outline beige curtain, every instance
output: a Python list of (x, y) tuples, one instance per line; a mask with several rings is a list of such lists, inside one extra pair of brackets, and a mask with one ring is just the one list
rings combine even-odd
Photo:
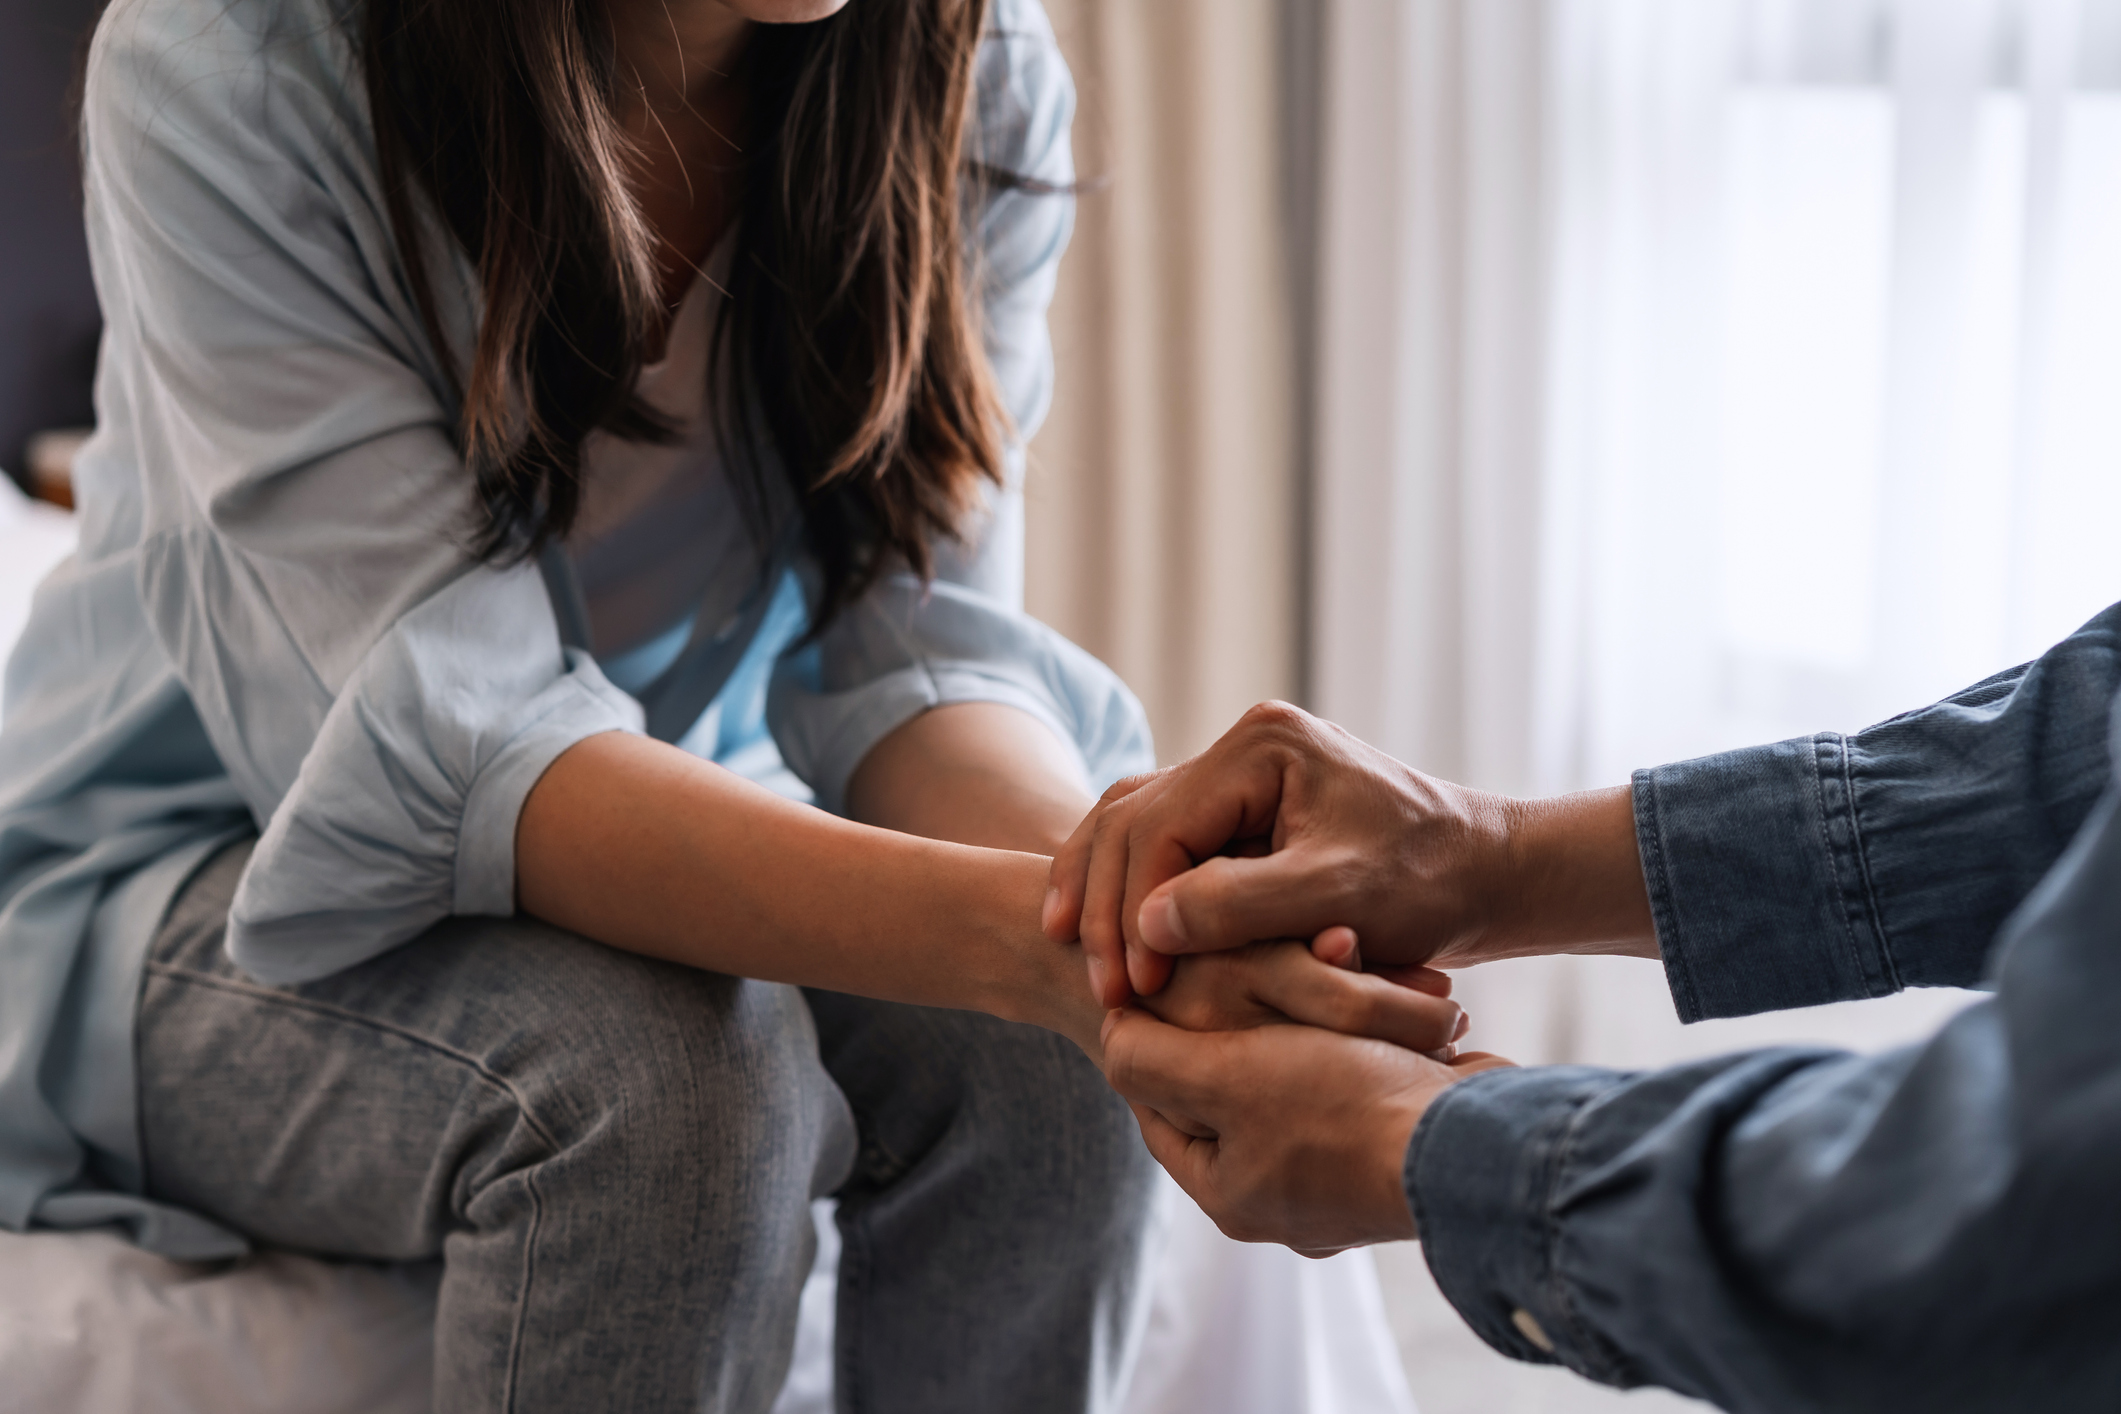
[(1031, 449), (1027, 597), (1030, 610), (1111, 664), (1145, 701), (1165, 762), (1200, 750), (1255, 700), (1297, 693), (1300, 519), (1290, 283), (1280, 197), (1279, 0), (1046, 0), (1082, 97), (1075, 133), (1079, 171), (1104, 185), (1084, 196), (1052, 317), (1059, 379), (1051, 418)]

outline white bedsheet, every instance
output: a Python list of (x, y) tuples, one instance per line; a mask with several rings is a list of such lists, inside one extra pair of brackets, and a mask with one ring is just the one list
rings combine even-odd
[[(191, 1266), (149, 1255), (110, 1234), (0, 1234), (0, 1414), (414, 1414), (428, 1409), (435, 1268), (385, 1268), (269, 1253), (232, 1266)], [(1165, 1184), (1167, 1228), (1142, 1356), (1120, 1414), (1413, 1414), (1369, 1255), (1359, 1251), (1312, 1263), (1280, 1248), (1241, 1245), (1224, 1239), (1175, 1186)], [(0, 652), (18, 636), (33, 585), (71, 548), (71, 517), (25, 499), (0, 475)], [(794, 1365), (773, 1414), (825, 1414), (831, 1407), (831, 1312), (838, 1242), (820, 1204), (820, 1261), (804, 1293)]]
[[(189, 1266), (144, 1253), (114, 1234), (0, 1233), (0, 1410), (8, 1414), (426, 1414), (429, 1404), (435, 1267), (380, 1267), (269, 1253), (232, 1266)], [(1141, 1359), (1120, 1414), (1413, 1414), (1384, 1317), (1373, 1267), (1366, 1252), (1309, 1263), (1282, 1249), (1229, 1243), (1173, 1188), (1169, 1229)], [(837, 1255), (827, 1205), (820, 1205), (821, 1259), (804, 1294), (795, 1357), (774, 1414), (830, 1414), (833, 1270)]]

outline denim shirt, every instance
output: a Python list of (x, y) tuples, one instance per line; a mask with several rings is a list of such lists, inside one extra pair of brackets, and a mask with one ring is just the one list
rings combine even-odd
[[(1021, 444), (969, 545), (941, 545), (935, 585), (891, 574), (800, 651), (816, 569), (786, 536), (756, 577), (700, 602), (678, 661), (642, 683), (589, 655), (566, 557), (496, 565), (468, 551), (476, 497), (455, 446), (454, 385), (419, 313), (390, 223), (345, 13), (349, 0), (116, 0), (90, 49), (83, 106), (88, 236), (107, 327), (97, 381), (98, 431), (78, 459), (79, 550), (42, 584), (8, 669), (0, 754), (0, 1226), (126, 1224), (141, 1243), (176, 1257), (239, 1253), (242, 1240), (196, 1216), (143, 1199), (130, 1047), (133, 1007), (148, 939), (185, 876), (230, 837), (259, 833), (229, 919), (229, 952), (269, 985), (319, 978), (406, 943), (449, 915), (513, 913), (515, 823), (526, 795), (553, 759), (589, 734), (644, 730), (732, 765), (786, 763), (828, 809), (873, 744), (926, 707), (972, 699), (1014, 704), (1051, 725), (1097, 782), (1151, 764), (1140, 707), (1109, 670), (1021, 612)], [(1073, 215), (1068, 199), (1027, 190), (984, 190), (968, 213), (988, 356), (1020, 435), (1044, 416), (1052, 379), (1046, 312)], [(1073, 87), (1037, 0), (999, 0), (978, 59), (974, 156), (1056, 187), (1070, 183)], [(476, 277), (467, 259), (430, 254), (442, 322), (462, 366), (478, 321)]]
[(2121, 1407), (2121, 790), (2114, 777), (2121, 750), (2121, 605), (2115, 605), (2035, 662), (1848, 738), (1831, 733), (1638, 772), (1633, 786), (1637, 831), (1668, 983), (1684, 1020), (1883, 995), (1905, 986), (1986, 985), (1994, 991), (1922, 1044), (1867, 1058), (1814, 1048), (1753, 1051), (1642, 1074), (1563, 1066), (1485, 1073), (1445, 1092), (1420, 1124), (1406, 1156), (1406, 1182), (1434, 1274), (1457, 1309), (1493, 1347), (1524, 1360), (1557, 1362), (1611, 1385), (1657, 1384), (1739, 1411), (2110, 1411)]

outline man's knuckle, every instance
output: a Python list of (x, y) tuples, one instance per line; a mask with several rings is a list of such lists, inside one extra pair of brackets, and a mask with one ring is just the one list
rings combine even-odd
[(1252, 733), (1267, 744), (1284, 749), (1298, 748), (1311, 737), (1315, 720), (1301, 709), (1285, 701), (1273, 700), (1257, 704), (1249, 715)]
[(1093, 851), (1108, 847), (1112, 843), (1116, 832), (1124, 832), (1127, 827), (1126, 813), (1117, 804), (1100, 807), (1096, 814), (1090, 832)]
[(1124, 777), (1116, 781), (1103, 792), (1100, 798), (1101, 805), (1109, 806), (1132, 795), (1156, 776), (1157, 772), (1151, 771)]
[(1152, 843), (1156, 834), (1155, 824), (1140, 811), (1130, 812), (1124, 824), (1126, 838), (1130, 847), (1144, 847)]

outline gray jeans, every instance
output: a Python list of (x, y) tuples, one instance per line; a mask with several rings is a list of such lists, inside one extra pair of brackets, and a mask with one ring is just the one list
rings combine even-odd
[(143, 1149), (150, 1193), (213, 1217), (267, 1245), (375, 1261), (441, 1260), (434, 1403), (438, 1411), (765, 1410), (785, 1377), (800, 1290), (814, 1255), (808, 1200), (837, 1191), (844, 1244), (837, 1311), (837, 1403), (844, 1412), (1105, 1410), (1138, 1335), (1150, 1165), (1125, 1110), (1083, 1055), (1058, 1036), (968, 1013), (892, 1005), (695, 971), (626, 954), (528, 920), (453, 919), (406, 947), (317, 984), (262, 987), (232, 967), (221, 950), (226, 916), (249, 846), (236, 846), (205, 867), (179, 898), (153, 945), (136, 1018)]

